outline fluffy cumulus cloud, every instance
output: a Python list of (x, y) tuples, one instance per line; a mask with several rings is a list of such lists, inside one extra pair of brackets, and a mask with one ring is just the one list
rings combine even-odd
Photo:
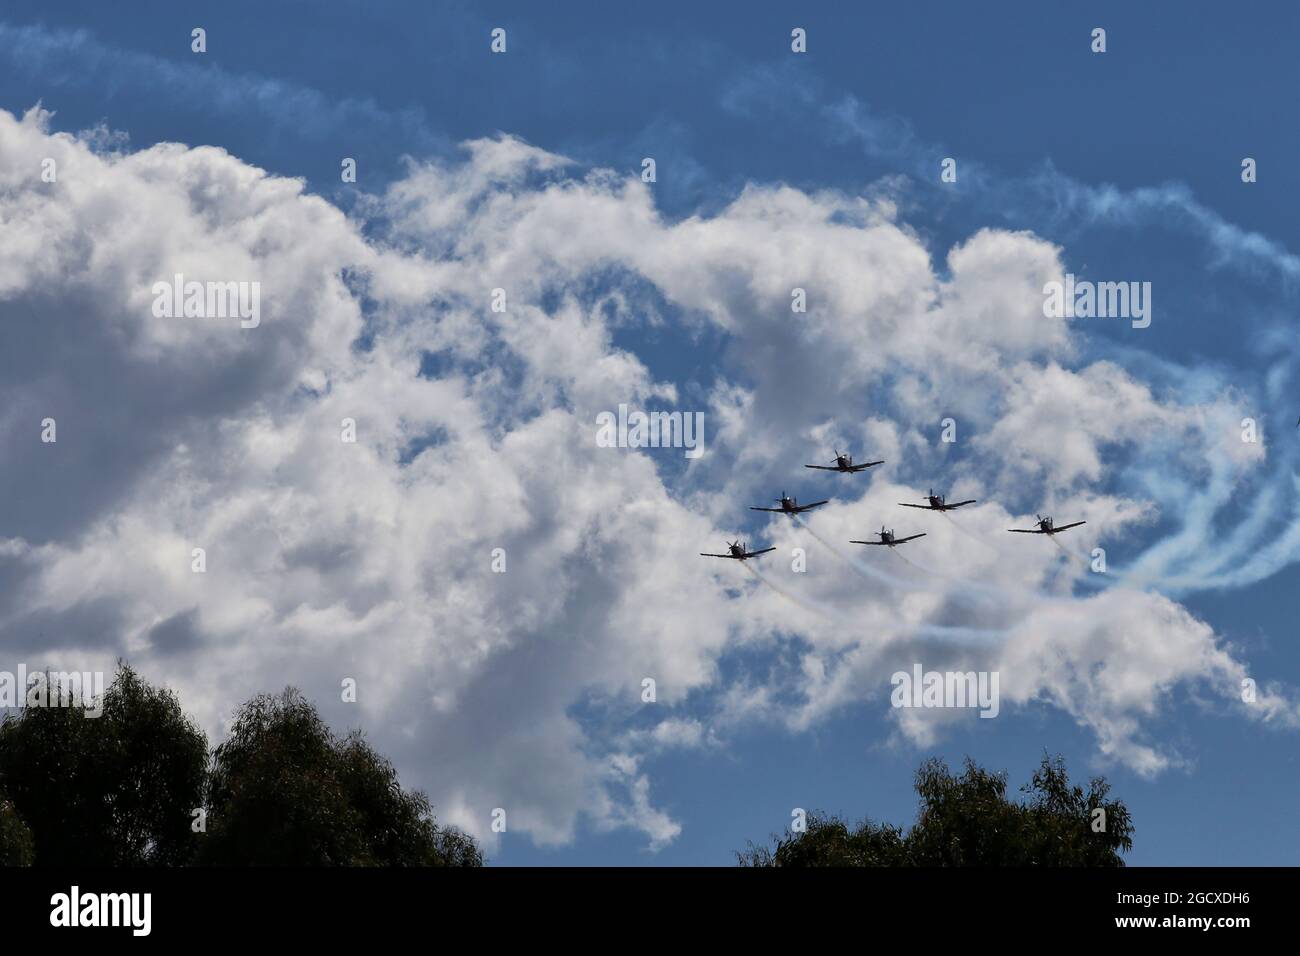
[[(0, 112), (0, 438), (7, 453), (0, 488), (11, 507), (0, 531), (0, 642), (6, 657), (36, 665), (110, 668), (119, 656), (173, 687), (215, 736), (244, 698), (291, 683), (304, 689), (339, 727), (361, 725), (449, 820), (487, 838), (494, 808), (539, 843), (565, 843), (584, 820), (597, 830), (632, 827), (658, 848), (683, 832), (656, 794), (652, 761), (667, 749), (725, 747), (728, 732), (756, 722), (806, 729), (840, 708), (872, 701), (902, 741), (930, 742), (953, 714), (889, 709), (889, 673), (912, 666), (1001, 672), (1004, 720), (1035, 704), (1059, 707), (1092, 731), (1104, 756), (1153, 773), (1178, 760), (1146, 727), (1179, 689), (1193, 687), (1268, 723), (1295, 724), (1295, 704), (1275, 687), (1252, 709), (1236, 703), (1245, 666), (1209, 628), (1150, 584), (1169, 563), (1150, 557), (1141, 582), (1095, 584), (1090, 551), (1111, 536), (1150, 524), (1157, 495), (1106, 481), (1109, 461), (1120, 457), (1136, 475), (1155, 456), (1194, 477), (1237, 409), (1229, 392), (1181, 402), (1107, 360), (1081, 360), (1077, 330), (1042, 315), (1042, 284), (1061, 275), (1060, 249), (1031, 234), (982, 230), (949, 252), (942, 267), (886, 201), (753, 184), (715, 215), (667, 221), (639, 180), (588, 170), (510, 137), (472, 142), (455, 163), (412, 163), (402, 180), (359, 204), (353, 216), (218, 149), (162, 144), (128, 153), (52, 131), (39, 109), (20, 119)], [(747, 510), (837, 444), (888, 459), (804, 522), (748, 523)], [(623, 404), (706, 412), (705, 456), (598, 446), (594, 416)], [(180, 273), (188, 280), (260, 282), (262, 323), (154, 317), (151, 286)], [(1087, 524), (1065, 544), (1004, 540), (1034, 513), (1024, 488), (1049, 504), (1060, 494)], [(652, 331), (707, 352), (702, 374), (676, 377), (637, 351)], [(696, 558), (743, 532), (779, 548), (758, 568)], [(940, 481), (979, 504), (947, 517), (896, 508)], [(879, 526), (881, 516), (930, 544), (910, 555), (846, 544)], [(1263, 451), (1231, 460), (1232, 475), (1265, 467)], [(963, 437), (955, 446), (938, 441), (941, 418), (953, 416)], [(357, 703), (340, 701), (343, 679), (357, 680)], [(42, 420), (57, 421), (57, 442), (41, 442)], [(807, 312), (791, 312), (793, 289), (806, 291)], [(807, 556), (808, 572), (791, 572), (794, 548)], [(41, 180), (42, 160), (54, 159), (57, 181)], [(736, 654), (763, 667), (722, 668)], [(205, 551), (206, 572), (192, 571), (194, 548)]]

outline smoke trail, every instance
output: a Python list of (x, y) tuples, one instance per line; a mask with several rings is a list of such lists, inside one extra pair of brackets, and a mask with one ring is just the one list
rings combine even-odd
[[(1271, 472), (1258, 478), (1261, 488), (1249, 497), (1245, 515), (1228, 514), (1223, 502), (1216, 502), (1208, 529), (1194, 551), (1183, 558), (1177, 573), (1159, 577), (1159, 584), (1174, 590), (1191, 591), (1247, 585), (1268, 577), (1295, 561), (1300, 554), (1300, 512), (1293, 503), (1289, 509), (1282, 508), (1283, 500), (1296, 501), (1300, 486), (1296, 473), (1295, 451), (1291, 448), (1279, 449), (1276, 465)], [(1232, 532), (1225, 538), (1215, 531), (1225, 523), (1232, 524)], [(1239, 484), (1234, 486), (1233, 493), (1240, 498), (1242, 494)], [(1139, 567), (1147, 556), (1143, 554), (1135, 564)], [(1286, 489), (1280, 495), (1276, 489)]]
[(1002, 601), (1019, 596), (1020, 592), (1012, 592), (999, 585), (976, 581), (933, 570), (907, 558), (900, 550), (889, 548), (890, 552), (905, 563), (920, 572), (928, 578), (936, 578), (947, 582), (970, 597), (978, 597), (987, 601)]
[(891, 547), (887, 549), (900, 560), (911, 567), (927, 575), (932, 574), (928, 570), (913, 562), (907, 558), (895, 548)]
[(942, 511), (938, 513), (948, 524), (964, 536), (985, 548), (995, 553), (1002, 554), (1001, 549), (970, 532), (948, 514)]
[(948, 582), (971, 595), (992, 601), (1005, 601), (1010, 597), (1020, 597), (1020, 592), (1012, 592), (1002, 586), (963, 578), (930, 569), (906, 557), (901, 551), (891, 548), (889, 550), (901, 560), (930, 578), (937, 578)]
[[(949, 625), (919, 624), (900, 626), (900, 636), (924, 636), (942, 639), (970, 641), (987, 641), (1005, 637), (1005, 631), (998, 629), (977, 628)], [(802, 608), (822, 618), (847, 627), (863, 627), (863, 621), (849, 621), (814, 603), (795, 595), (768, 578), (747, 563), (742, 561), (742, 566), (757, 578), (781, 595)]]
[(800, 607), (824, 619), (831, 620), (832, 616), (825, 610), (795, 595), (762, 574), (756, 568), (752, 567), (746, 562), (742, 561), (741, 565), (748, 571), (778, 594)]
[(932, 590), (861, 563), (849, 556), (841, 552), (837, 548), (814, 531), (797, 513), (793, 518), (797, 523), (833, 554), (843, 562), (856, 570), (863, 576), (905, 590)]
[[(1180, 530), (1149, 545), (1124, 568), (1114, 567), (1106, 575), (1092, 575), (1087, 583), (1095, 588), (1120, 585), (1142, 590), (1154, 589), (1175, 598), (1204, 591), (1248, 586), (1271, 576), (1300, 558), (1300, 509), (1295, 504), (1283, 511), (1285, 500), (1300, 501), (1300, 477), (1296, 473), (1296, 451), (1284, 448), (1277, 456), (1276, 467), (1258, 477), (1260, 488), (1249, 496), (1243, 495), (1239, 482), (1225, 480), (1216, 468), (1204, 490), (1196, 491), (1184, 482), (1161, 486), (1151, 493), (1159, 500), (1172, 506), (1181, 523)], [(1234, 496), (1243, 503), (1242, 514), (1228, 511)], [(1226, 535), (1221, 530), (1226, 523), (1232, 527)], [(1288, 489), (1289, 495), (1278, 492), (1278, 488)]]
[[(898, 626), (900, 636), (925, 636), (940, 639), (972, 641), (987, 641), (1004, 638), (1005, 630), (946, 625), (917, 624)], [(747, 562), (740, 562), (746, 570), (777, 593), (801, 608), (822, 618), (845, 627), (860, 628), (866, 626), (862, 620), (848, 620), (817, 604), (794, 594), (761, 573)], [(814, 532), (796, 514), (795, 519), (816, 539), (851, 566), (866, 573), (866, 569), (840, 552)], [(910, 588), (909, 584), (883, 572), (871, 571), (867, 575), (890, 582), (898, 581), (901, 586)]]
[(1001, 589), (980, 583), (971, 581), (929, 569), (906, 557), (904, 553), (896, 548), (890, 547), (886, 549), (898, 559), (928, 578), (937, 578), (949, 582), (958, 587), (985, 597), (992, 596), (1001, 596)]
[(1007, 632), (1003, 629), (989, 628), (976, 628), (960, 626), (924, 624), (913, 627), (904, 628), (907, 636), (916, 635), (932, 637), (942, 639), (953, 639), (967, 641), (992, 641), (1004, 638)]
[(1055, 535), (1047, 535), (1050, 541), (1068, 557), (1080, 562), (1083, 566), (1087, 567), (1090, 563), (1088, 559), (1082, 555), (1068, 548), (1056, 539)]
[[(1173, 596), (1191, 592), (1248, 585), (1268, 577), (1300, 558), (1300, 537), (1295, 534), (1300, 515), (1294, 504), (1286, 509), (1286, 501), (1296, 501), (1300, 486), (1296, 473), (1299, 451), (1294, 440), (1274, 443), (1273, 468), (1249, 474), (1250, 469), (1220, 455), (1209, 458), (1209, 476), (1174, 480), (1163, 475), (1148, 477), (1147, 490), (1155, 500), (1168, 507), (1181, 524), (1177, 532), (1150, 545), (1134, 559), (1123, 576), (1136, 586), (1157, 588)], [(1251, 489), (1244, 494), (1243, 483)]]
[[(936, 591), (928, 582), (918, 582), (901, 578), (845, 555), (814, 531), (798, 514), (793, 518), (817, 540), (839, 558), (863, 575), (904, 590), (915, 591)], [(929, 571), (904, 558), (904, 561), (925, 574), (946, 580), (967, 597), (977, 597), (989, 600), (1003, 600), (1018, 596), (1020, 592), (1010, 592), (999, 586), (970, 581)]]

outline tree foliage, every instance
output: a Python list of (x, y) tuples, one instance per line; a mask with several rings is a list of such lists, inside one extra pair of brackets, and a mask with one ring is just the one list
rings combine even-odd
[(0, 784), (19, 818), (31, 832), (36, 865), (177, 865), (188, 859), (193, 849), (192, 813), (200, 804), (207, 759), (207, 738), (185, 714), (173, 692), (152, 688), (128, 666), (122, 666), (103, 696), (101, 716), (91, 717), (81, 707), (28, 705), (0, 722)]
[(852, 826), (840, 817), (817, 812), (809, 814), (804, 832), (776, 835), (773, 847), (751, 845), (737, 857), (741, 866), (1124, 866), (1121, 854), (1132, 849), (1133, 824), (1124, 803), (1109, 799), (1110, 785), (1101, 777), (1090, 780), (1087, 790), (1070, 784), (1062, 758), (1045, 756), (1029, 783), (1022, 787), (1023, 802), (1007, 798), (1005, 775), (985, 771), (968, 758), (961, 775), (953, 775), (943, 760), (929, 759), (917, 770), (915, 788), (920, 800), (917, 819), (909, 831), (867, 820)]
[(426, 796), (400, 788), (395, 769), (356, 732), (340, 738), (331, 732), (298, 690), (255, 697), (240, 709), (228, 739), (210, 753), (205, 735), (183, 711), (174, 693), (150, 686), (124, 664), (102, 698), (102, 716), (90, 717), (82, 708), (28, 705), (0, 721), (0, 865), (337, 865), (482, 866), (482, 852), (471, 836), (436, 824)]
[(294, 865), (481, 866), (481, 852), (469, 836), (437, 826), (425, 795), (401, 790), (393, 766), (369, 746), (358, 732), (341, 738), (333, 734), (299, 692), (291, 688), (277, 696), (260, 695), (243, 706), (226, 741), (216, 749), (208, 789), (209, 832), (201, 844), (200, 861), (212, 864)]
[(34, 846), (30, 830), (18, 815), (16, 809), (8, 799), (0, 795), (0, 866), (30, 866), (34, 858)]

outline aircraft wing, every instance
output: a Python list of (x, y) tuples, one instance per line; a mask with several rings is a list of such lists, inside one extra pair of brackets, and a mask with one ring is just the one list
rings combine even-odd
[(754, 510), (766, 512), (770, 512), (779, 513), (784, 510), (780, 508), (775, 508), (757, 507), (751, 506), (750, 510)]
[(899, 539), (900, 538), (895, 538), (893, 543), (897, 544), (916, 539), (925, 536), (925, 533), (919, 533), (911, 536)]
[(925, 505), (909, 503), (899, 503), (900, 506), (918, 508), (918, 509), (931, 510), (931, 506), (927, 504)]
[(953, 503), (945, 503), (945, 509), (951, 509), (977, 502), (974, 499)]
[(746, 558), (750, 558), (776, 550), (775, 546), (759, 550), (758, 551), (748, 552), (745, 556)]
[(811, 469), (839, 471), (838, 466), (827, 466), (807, 464), (804, 466)]
[(850, 541), (850, 543), (853, 543), (865, 545), (883, 545), (887, 543), (882, 541)]
[(724, 558), (735, 559), (737, 556), (730, 554), (720, 554), (704, 553), (700, 553), (701, 556), (707, 556), (720, 558)]
[(802, 512), (828, 503), (828, 499), (820, 501), (798, 506), (795, 510), (796, 513)]
[(883, 464), (883, 460), (878, 461), (868, 462), (851, 466), (850, 471), (857, 472), (876, 465)]
[(1025, 533), (1040, 534), (1045, 533), (1042, 529), (1006, 529), (1010, 532), (1015, 533)]
[(1085, 524), (1086, 520), (1055, 527), (1053, 530), (1057, 532)]

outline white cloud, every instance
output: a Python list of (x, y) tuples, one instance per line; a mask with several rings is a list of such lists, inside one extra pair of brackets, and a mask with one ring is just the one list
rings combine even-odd
[[(802, 731), (851, 702), (887, 699), (888, 673), (924, 653), (927, 666), (1001, 667), (1012, 703), (1050, 702), (1093, 730), (1104, 754), (1150, 772), (1174, 759), (1143, 728), (1176, 687), (1207, 682), (1222, 691), (1242, 669), (1207, 626), (1159, 595), (1112, 587), (1081, 600), (1070, 593), (1088, 572), (1043, 541), (1006, 542), (1014, 515), (995, 493), (1029, 475), (1064, 494), (1087, 522), (1070, 543), (1083, 550), (1144, 520), (1151, 501), (1102, 487), (1101, 462), (1156, 430), (1203, 437), (1204, 408), (1176, 405), (1113, 364), (1070, 369), (1071, 329), (1041, 317), (1041, 282), (1060, 271), (1059, 249), (1031, 235), (984, 230), (951, 251), (945, 278), (889, 203), (755, 185), (715, 216), (666, 222), (643, 184), (600, 171), (577, 175), (563, 159), (509, 138), (472, 143), (460, 164), (418, 164), (386, 194), (363, 203), (368, 225), (217, 149), (165, 145), (109, 157), (49, 130), (37, 111), (20, 121), (0, 112), (0, 344), (26, 364), (0, 384), (0, 433), (14, 457), (2, 490), (30, 505), (0, 548), (0, 624), (7, 653), (110, 664), (124, 652), (152, 678), (168, 681), (214, 733), (246, 697), (293, 682), (339, 725), (363, 725), (410, 782), (428, 789), (442, 817), (487, 838), (493, 807), (540, 844), (569, 841), (584, 814), (599, 828), (634, 827), (660, 848), (682, 828), (655, 804), (649, 757), (665, 748), (725, 745), (724, 733), (760, 721)], [(595, 446), (595, 412), (655, 400), (708, 402), (709, 453), (680, 477), (655, 455)], [(654, 286), (684, 338), (707, 325), (726, 341), (713, 382), (662, 382), (613, 332), (639, 323), (637, 282)], [(151, 317), (147, 289), (175, 271), (196, 278), (259, 280), (264, 290), (262, 327)], [(701, 560), (792, 475), (837, 497), (803, 527), (780, 517), (749, 538), (778, 546), (753, 569)], [(916, 497), (915, 460), (981, 503), (948, 519), (896, 507)], [(870, 475), (813, 485), (801, 467), (843, 441), (890, 462)], [(948, 401), (971, 405), (985, 430), (952, 461), (933, 439)], [(881, 523), (928, 533), (916, 550), (894, 555), (847, 544)], [(777, 651), (767, 669), (724, 682), (720, 661), (734, 650)], [(633, 731), (643, 677), (656, 679), (660, 712), (650, 730)], [(936, 732), (923, 714), (892, 715), (915, 742)], [(46, 413), (59, 418), (59, 443), (41, 445), (37, 423)], [(1270, 692), (1268, 719), (1293, 721), (1293, 704)], [(59, 183), (38, 182), (42, 156), (60, 158)], [(344, 676), (360, 683), (356, 708), (337, 701)], [(809, 313), (790, 313), (792, 287), (808, 290)], [(190, 573), (191, 548), (207, 550), (207, 573)], [(790, 571), (792, 548), (809, 553), (809, 573)], [(507, 289), (507, 312), (489, 310), (494, 287)], [(340, 441), (342, 419), (356, 420), (357, 443)], [(506, 549), (507, 573), (492, 573), (493, 548)]]

